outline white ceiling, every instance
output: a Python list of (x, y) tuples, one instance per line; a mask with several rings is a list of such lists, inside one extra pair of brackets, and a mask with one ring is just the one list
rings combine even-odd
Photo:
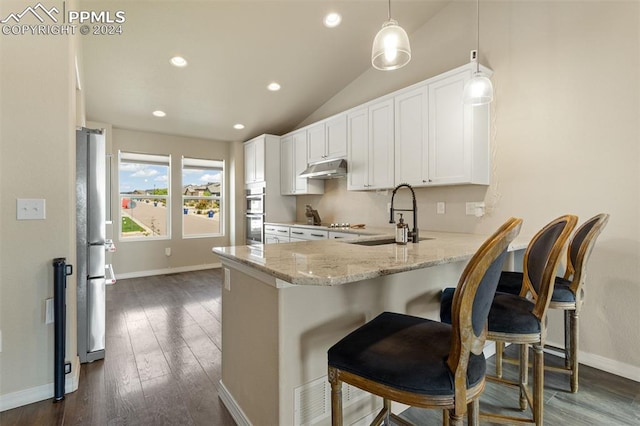
[[(117, 127), (226, 141), (245, 140), (263, 133), (282, 134), (289, 131), (370, 67), (370, 51), (373, 38), (387, 16), (387, 0), (313, 0), (257, 1), (235, 0), (130, 1), (85, 0), (80, 2), (80, 9), (98, 11), (124, 11), (126, 15), (122, 35), (82, 35), (82, 70), (87, 119), (110, 123)], [(424, 24), (450, 0), (392, 0), (392, 16), (410, 34)], [(342, 24), (334, 29), (324, 28), (322, 19), (330, 10), (342, 13)], [(169, 65), (169, 59), (177, 54), (188, 59), (188, 67), (178, 68)], [(265, 88), (273, 80), (283, 85), (279, 92), (270, 92)], [(164, 110), (168, 115), (160, 119), (151, 115), (153, 110)], [(243, 123), (247, 128), (239, 131), (232, 128), (235, 123)]]

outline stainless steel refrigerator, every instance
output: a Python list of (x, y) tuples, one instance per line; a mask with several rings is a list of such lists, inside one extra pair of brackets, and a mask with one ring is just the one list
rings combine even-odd
[(77, 343), (80, 362), (85, 363), (105, 358), (105, 333), (106, 311), (105, 282), (106, 204), (106, 172), (105, 137), (102, 130), (82, 128), (76, 131), (77, 148), (76, 153), (76, 203), (77, 225), (77, 326), (78, 336)]

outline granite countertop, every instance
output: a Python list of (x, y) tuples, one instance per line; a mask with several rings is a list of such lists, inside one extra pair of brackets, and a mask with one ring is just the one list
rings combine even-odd
[[(486, 235), (421, 231), (420, 238), (430, 238), (416, 243), (410, 243), (405, 246), (394, 244), (367, 246), (353, 244), (357, 241), (393, 238), (393, 234), (380, 235), (342, 241), (328, 240), (295, 242), (282, 244), (224, 247), (214, 247), (211, 251), (224, 259), (228, 259), (256, 269), (274, 277), (295, 285), (313, 285), (326, 286), (339, 285), (386, 275), (470, 259), (487, 237)], [(510, 250), (525, 249), (528, 239), (518, 239), (510, 245)]]

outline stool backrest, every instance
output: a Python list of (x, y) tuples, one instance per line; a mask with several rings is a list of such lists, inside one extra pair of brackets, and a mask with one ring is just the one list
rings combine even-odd
[(571, 215), (564, 215), (552, 221), (539, 231), (532, 239), (525, 253), (523, 271), (523, 285), (520, 295), (524, 296), (531, 292), (535, 305), (533, 313), (540, 321), (544, 319), (551, 297), (558, 263), (562, 252), (570, 235), (577, 223), (577, 216)]
[(469, 357), (471, 352), (478, 355), (482, 352), (487, 332), (486, 324), (488, 315), (497, 286), (504, 259), (509, 245), (519, 234), (523, 219), (515, 218), (510, 218), (490, 237), (478, 249), (465, 268), (454, 293), (452, 305), (452, 326), (451, 347), (447, 363), (449, 367), (454, 374), (456, 393), (455, 403), (457, 412), (464, 412), (466, 404), (466, 374)]
[(576, 300), (578, 300), (580, 289), (586, 277), (586, 266), (596, 240), (608, 222), (609, 218), (609, 214), (603, 213), (595, 216), (588, 220), (577, 229), (569, 244), (569, 248), (567, 252), (567, 268), (564, 277), (566, 279), (572, 279), (571, 285), (571, 289), (576, 296)]

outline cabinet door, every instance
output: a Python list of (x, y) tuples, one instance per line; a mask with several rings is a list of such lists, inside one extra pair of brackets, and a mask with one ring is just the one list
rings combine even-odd
[(348, 159), (347, 164), (348, 170), (347, 179), (347, 190), (360, 190), (367, 189), (368, 181), (367, 177), (368, 169), (368, 113), (367, 108), (363, 108), (347, 113), (347, 137)]
[(245, 179), (245, 183), (248, 184), (255, 182), (255, 142), (248, 142), (244, 144), (244, 163)]
[(307, 190), (307, 178), (300, 178), (299, 176), (307, 167), (307, 132), (305, 131), (298, 132), (293, 135), (294, 172), (294, 193), (299, 194), (304, 194)]
[(321, 161), (326, 158), (325, 139), (325, 123), (323, 122), (312, 126), (307, 129), (307, 155), (306, 162), (311, 163)]
[(429, 177), (433, 184), (446, 184), (467, 183), (471, 181), (471, 120), (472, 106), (465, 106), (462, 101), (465, 82), (471, 77), (471, 70), (465, 71), (430, 83), (428, 87), (429, 93)]
[(287, 136), (281, 139), (280, 144), (281, 167), (280, 171), (281, 175), (281, 195), (293, 195), (294, 169), (293, 144), (293, 139), (291, 136)]
[(428, 184), (428, 140), (427, 87), (424, 86), (395, 97), (395, 140), (394, 144), (395, 158), (395, 184), (407, 183), (416, 186)]
[(326, 122), (326, 158), (331, 159), (343, 158), (347, 156), (347, 121), (346, 114), (342, 114), (331, 119)]
[(266, 142), (264, 137), (255, 140), (255, 182), (261, 182), (265, 181), (265, 146)]
[(394, 187), (394, 103), (393, 99), (388, 99), (369, 106), (369, 151), (368, 174), (368, 189), (381, 189)]

